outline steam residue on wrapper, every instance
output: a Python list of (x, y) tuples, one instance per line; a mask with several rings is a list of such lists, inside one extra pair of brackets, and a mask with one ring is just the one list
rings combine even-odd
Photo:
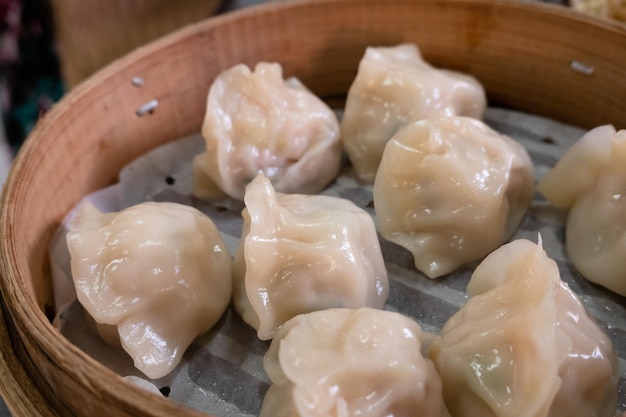
[[(257, 416), (270, 383), (263, 369), (263, 356), (270, 344), (258, 340), (254, 330), (243, 322), (230, 308), (214, 330), (196, 340), (185, 355), (182, 364), (166, 377), (152, 382), (157, 388), (170, 387), (170, 398), (206, 412), (221, 416)], [(169, 144), (146, 155), (127, 167), (124, 171), (132, 170), (132, 175), (121, 174), (122, 206), (136, 203), (133, 196), (140, 195), (146, 200), (179, 202), (195, 205), (214, 220), (230, 250), (237, 246), (242, 226), (241, 205), (228, 200), (214, 203), (198, 202), (185, 191), (185, 175), (193, 157), (193, 142), (203, 147), (203, 139), (199, 135), (181, 140), (188, 145)], [(514, 237), (537, 241), (537, 234), (541, 232), (543, 248), (555, 260), (562, 277), (581, 298), (588, 312), (596, 318), (603, 329), (612, 339), (619, 356), (620, 374), (618, 412), (626, 411), (626, 307), (622, 298), (584, 280), (566, 259), (563, 243), (563, 214), (554, 209), (536, 193), (530, 210)], [(391, 293), (385, 309), (399, 312), (416, 320), (424, 331), (438, 333), (442, 326), (468, 299), (465, 290), (473, 267), (464, 268), (435, 282), (416, 272), (411, 254), (400, 246), (381, 240), (381, 247), (389, 275)], [(484, 119), (492, 128), (521, 142), (528, 151), (535, 165), (534, 178), (538, 181), (563, 153), (585, 131), (543, 118), (513, 111), (490, 108)], [(139, 375), (129, 359), (121, 360), (125, 352), (107, 347), (88, 331), (80, 306), (73, 302), (58, 318), (62, 333), (73, 343), (120, 375)], [(322, 193), (347, 198), (374, 216), (371, 186), (362, 186), (349, 168), (344, 167), (338, 179)], [(178, 146), (189, 150), (171, 157)], [(174, 184), (167, 184), (167, 176), (175, 179)]]

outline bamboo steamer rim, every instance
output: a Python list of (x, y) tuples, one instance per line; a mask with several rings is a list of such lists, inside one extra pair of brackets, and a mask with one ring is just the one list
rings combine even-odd
[[(586, 16), (559, 6), (502, 0), (300, 0), (271, 3), (208, 19), (192, 25), (137, 50), (110, 65), (67, 94), (36, 126), (15, 160), (3, 192), (0, 219), (1, 301), (0, 354), (0, 392), (15, 416), (58, 416), (95, 415), (106, 410), (120, 416), (207, 416), (151, 394), (129, 384), (58, 335), (43, 311), (51, 290), (37, 286), (38, 279), (45, 288), (49, 272), (42, 248), (65, 212), (84, 194), (111, 183), (122, 165), (151, 148), (186, 133), (198, 130), (204, 113), (202, 98), (216, 72), (236, 63), (275, 59), (284, 63), (286, 75), (296, 75), (323, 98), (346, 92), (364, 48), (367, 44), (415, 41), (423, 48), (424, 56), (438, 66), (462, 70), (478, 76), (486, 87), (491, 100), (587, 127), (605, 123), (626, 126), (626, 74), (620, 65), (626, 62), (626, 25)], [(156, 136), (139, 144), (124, 142), (126, 131), (105, 119), (101, 123), (109, 129), (100, 133), (112, 139), (91, 144), (103, 159), (115, 155), (125, 146), (122, 160), (105, 167), (96, 164), (103, 174), (87, 178), (62, 177), (54, 187), (44, 187), (47, 167), (54, 176), (48, 157), (62, 161), (58, 153), (84, 151), (69, 162), (79, 164), (82, 156), (89, 161), (99, 161), (76, 139), (74, 129), (84, 128), (92, 110), (102, 116), (112, 112), (126, 114), (108, 107), (122, 94), (109, 99), (107, 85), (113, 92), (138, 72), (161, 74), (153, 65), (171, 56), (197, 60), (203, 64), (188, 70), (169, 62), (176, 82), (195, 75), (199, 79), (166, 96), (169, 79), (162, 79), (160, 103), (154, 117), (119, 123), (141, 125), (135, 135), (151, 133)], [(126, 88), (123, 95), (134, 103), (119, 103), (126, 113), (151, 96), (146, 90)], [(566, 67), (573, 61), (593, 67), (593, 74), (584, 74)], [(173, 108), (171, 117), (180, 122), (169, 128), (162, 116)], [(34, 208), (25, 204), (38, 199), (46, 207)], [(199, 109), (172, 107), (193, 102)], [(57, 169), (68, 174), (72, 168), (61, 164)], [(324, 64), (306, 58), (329, 58)], [(305, 48), (304, 58), (299, 59), (299, 48)], [(70, 194), (73, 201), (57, 201)], [(53, 144), (64, 139), (61, 150)], [(438, 27), (439, 33), (425, 32)], [(452, 43), (461, 40), (461, 48)], [(154, 121), (156, 128), (145, 125)]]

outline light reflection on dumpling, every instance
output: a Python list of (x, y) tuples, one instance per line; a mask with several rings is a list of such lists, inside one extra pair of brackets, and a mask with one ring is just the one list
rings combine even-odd
[(178, 204), (149, 202), (130, 207), (117, 213), (102, 213), (88, 202), (80, 207), (67, 235), (68, 248), (71, 256), (71, 271), (79, 301), (98, 325), (97, 331), (109, 343), (114, 343), (116, 334), (123, 348), (133, 359), (136, 367), (150, 378), (159, 378), (169, 373), (180, 361), (184, 352), (196, 336), (207, 331), (219, 320), (229, 303), (232, 291), (231, 260), (228, 250), (213, 222), (206, 216), (194, 208)]
[(296, 316), (279, 329), (264, 359), (264, 366), (273, 384), (267, 393), (259, 417), (340, 417), (351, 416), (374, 417), (444, 417), (449, 415), (443, 403), (440, 378), (430, 360), (423, 357), (420, 351), (424, 335), (419, 325), (409, 318), (397, 313), (367, 308), (355, 309), (332, 309)]
[(240, 64), (222, 72), (215, 80), (209, 91), (202, 133), (206, 142), (206, 152), (194, 158), (194, 195), (206, 199), (220, 198), (224, 193), (238, 200), (243, 200), (246, 185), (261, 171), (272, 181), (275, 188), (282, 192), (317, 193), (335, 178), (340, 167), (341, 145), (339, 134), (339, 123), (333, 111), (294, 77), (283, 81), (281, 64), (261, 62), (251, 71), (246, 65)]
[(569, 210), (566, 226), (566, 249), (570, 258), (578, 270), (589, 280), (599, 284), (626, 297), (626, 163), (626, 130), (615, 131), (612, 126), (604, 125), (589, 131), (567, 151), (555, 166), (541, 179), (536, 189), (555, 207)]
[(233, 274), (235, 307), (246, 322), (255, 328), (260, 339), (271, 339), (278, 328), (286, 321), (299, 314), (334, 307), (367, 307), (382, 308), (386, 301), (389, 289), (387, 275), (374, 224), (369, 214), (348, 200), (330, 196), (316, 195), (283, 194), (275, 192), (269, 180), (260, 174), (247, 188), (243, 213), (244, 222), (241, 240), (234, 259)]
[(444, 111), (448, 113), (477, 118), (482, 118), (486, 105), (486, 97), (482, 85), (474, 78), (468, 75), (452, 71), (434, 68), (422, 59), (419, 49), (414, 44), (402, 44), (394, 47), (368, 47), (360, 63), (356, 77), (349, 90), (341, 125), (342, 141), (357, 174), (364, 182), (373, 182), (386, 143), (400, 128), (410, 123), (427, 117), (437, 112)]
[(447, 406), (453, 417), (521, 417), (568, 417), (572, 416), (601, 417), (612, 417), (616, 406), (618, 372), (616, 355), (610, 339), (587, 314), (579, 299), (560, 278), (558, 267), (540, 246), (526, 240), (517, 240), (503, 246), (488, 256), (475, 270), (467, 289), (472, 298), (444, 325), (439, 339), (431, 345), (430, 356), (443, 380), (443, 391)]
[(482, 259), (512, 235), (520, 223), (532, 199), (534, 181), (532, 161), (524, 148), (512, 139), (499, 134), (477, 119), (444, 114), (438, 114), (404, 127), (387, 143), (373, 189), (375, 206), (380, 231), (383, 237), (408, 249), (413, 253), (416, 268), (432, 278), (446, 274), (468, 263)]

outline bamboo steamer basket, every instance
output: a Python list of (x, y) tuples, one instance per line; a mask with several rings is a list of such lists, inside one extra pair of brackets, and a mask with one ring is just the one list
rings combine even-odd
[[(416, 42), (433, 65), (469, 72), (482, 80), (491, 102), (531, 112), (587, 128), (610, 122), (622, 129), (626, 124), (626, 26), (582, 15), (560, 6), (500, 0), (304, 0), (272, 3), (213, 18), (192, 25), (137, 50), (116, 61), (71, 91), (39, 122), (17, 157), (4, 189), (0, 221), (1, 313), (0, 328), (0, 392), (15, 416), (197, 416), (206, 415), (133, 387), (68, 342), (50, 324), (52, 293), (47, 248), (50, 237), (67, 211), (85, 194), (115, 182), (119, 170), (130, 161), (156, 146), (200, 130), (208, 88), (218, 72), (240, 62), (252, 65), (261, 60), (282, 62), (285, 75), (296, 75), (319, 96), (328, 100), (344, 97), (366, 46)], [(158, 107), (140, 116), (136, 111), (156, 98)], [(132, 77), (142, 77), (143, 86), (132, 85)]]

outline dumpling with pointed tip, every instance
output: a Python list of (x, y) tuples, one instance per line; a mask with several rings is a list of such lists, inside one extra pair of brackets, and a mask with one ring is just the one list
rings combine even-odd
[(555, 166), (541, 179), (536, 189), (555, 207), (569, 210), (566, 225), (566, 250), (575, 267), (589, 280), (626, 297), (626, 214), (626, 130), (616, 131), (613, 126), (605, 125), (589, 131), (566, 152)]
[(264, 173), (279, 191), (289, 193), (295, 192), (311, 194), (319, 192), (334, 179), (340, 169), (341, 147), (338, 119), (332, 110), (295, 78), (284, 80), (280, 64), (260, 62), (252, 72), (245, 64), (240, 64), (222, 72), (214, 81), (208, 94), (206, 112), (201, 132), (206, 140), (206, 151), (193, 160), (194, 195), (204, 199), (216, 199), (226, 195), (239, 200), (243, 200), (246, 185), (260, 172)]
[(560, 278), (558, 266), (545, 252), (542, 247), (527, 240), (515, 240), (494, 251), (476, 269), (466, 290), (473, 297), (444, 325), (439, 338), (431, 345), (430, 356), (443, 380), (443, 391), (447, 407), (454, 417), (520, 417), (567, 417), (571, 416), (612, 417), (616, 406), (618, 373), (617, 358), (610, 339), (588, 315), (579, 299)]
[(213, 222), (206, 215), (191, 207), (173, 203), (159, 203), (149, 202), (133, 206), (116, 213), (102, 213), (89, 203), (84, 203), (78, 210), (66, 237), (71, 258), (71, 271), (79, 302), (100, 326), (99, 333), (110, 338), (111, 326), (115, 326), (123, 348), (133, 358), (136, 368), (152, 379), (166, 375), (179, 363), (185, 350), (197, 336), (207, 331), (219, 320), (229, 303), (232, 291), (231, 260), (228, 250)]
[(316, 195), (284, 194), (276, 192), (267, 178), (260, 174), (247, 188), (243, 213), (244, 222), (241, 240), (234, 257), (233, 271), (235, 307), (245, 321), (257, 330), (258, 337), (263, 340), (271, 339), (282, 324), (296, 315), (333, 307), (357, 308), (362, 307), (383, 308), (389, 292), (387, 274), (373, 221), (369, 214), (348, 200), (330, 196)]
[(357, 74), (348, 92), (345, 110), (341, 123), (342, 142), (360, 180), (373, 183), (387, 141), (402, 127), (410, 123), (427, 117), (436, 112), (444, 111), (453, 114), (477, 118), (482, 118), (486, 105), (486, 97), (483, 87), (474, 77), (454, 71), (434, 68), (424, 61), (417, 46), (413, 44), (403, 44), (393, 47), (371, 47), (367, 48), (358, 68)]
[(286, 323), (278, 332), (264, 358), (264, 366), (273, 384), (267, 393), (259, 417), (330, 417), (351, 416), (374, 417), (444, 417), (449, 415), (443, 403), (440, 378), (430, 360), (422, 356), (421, 345), (424, 334), (416, 322), (398, 313), (366, 308), (356, 309), (331, 309), (297, 316)]
[(383, 237), (412, 251), (416, 268), (432, 279), (451, 272), (468, 263), (482, 259), (512, 235), (521, 222), (532, 199), (534, 182), (532, 162), (526, 150), (512, 139), (496, 132), (477, 119), (444, 114), (436, 114), (426, 119), (410, 124), (396, 133), (386, 146), (373, 189), (375, 208), (379, 223), (379, 229)]

